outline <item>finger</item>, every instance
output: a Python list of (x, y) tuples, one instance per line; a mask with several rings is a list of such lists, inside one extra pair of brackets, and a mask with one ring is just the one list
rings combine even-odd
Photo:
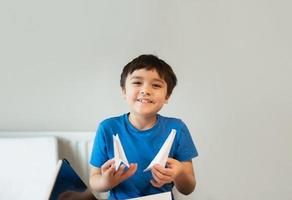
[(176, 162), (177, 162), (177, 160), (173, 158), (169, 157), (168, 156), (167, 162), (171, 163)]
[(125, 166), (126, 165), (122, 164), (119, 169), (119, 170), (114, 173), (115, 176), (121, 176), (124, 171), (125, 167)]
[(175, 172), (174, 169), (170, 168), (164, 168), (159, 165), (155, 165), (152, 169), (151, 171), (161, 180), (165, 181), (166, 182), (171, 182), (173, 180), (173, 176)]
[(152, 172), (153, 179), (159, 184), (163, 184), (172, 182), (172, 177), (170, 176), (166, 176), (162, 175), (159, 173), (156, 174), (155, 172)]
[(104, 170), (109, 169), (114, 163), (115, 162), (114, 159), (111, 159), (107, 161), (102, 165), (101, 169)]
[(159, 171), (154, 168), (152, 169), (154, 170), (151, 170), (153, 176), (155, 176), (157, 182), (164, 181), (162, 182), (167, 182), (167, 183), (172, 181), (172, 176), (173, 172), (169, 169), (164, 169), (164, 174), (163, 174)]
[(130, 164), (129, 169), (121, 175), (121, 179), (124, 180), (128, 178), (134, 174), (136, 172), (137, 168), (137, 164)]
[(165, 176), (171, 176), (171, 170), (167, 168), (165, 168), (160, 165), (154, 165), (153, 167), (153, 171), (157, 172)]
[(152, 172), (152, 176), (154, 181), (158, 184), (159, 184), (164, 181), (162, 179), (161, 177), (159, 178), (156, 174)]
[(113, 175), (115, 172), (115, 167), (113, 164), (111, 167), (105, 170), (102, 174), (106, 176), (113, 176)]
[(153, 180), (150, 180), (150, 182), (154, 187), (159, 188), (163, 185), (161, 184), (159, 184)]
[(152, 172), (152, 176), (155, 176), (156, 178), (155, 177), (156, 181), (161, 180), (163, 179), (164, 175), (160, 173), (161, 172), (154, 168), (150, 171)]
[(130, 164), (129, 169), (126, 171), (128, 172), (130, 176), (134, 174), (136, 172), (137, 168), (137, 164)]
[(168, 158), (167, 161), (167, 166), (169, 166), (176, 165), (178, 161), (177, 160), (172, 158)]
[(163, 174), (165, 168), (158, 164), (156, 164), (153, 166), (153, 170), (154, 169), (162, 174)]

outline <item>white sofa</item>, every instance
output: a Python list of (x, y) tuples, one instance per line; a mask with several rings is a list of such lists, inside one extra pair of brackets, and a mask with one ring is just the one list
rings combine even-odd
[(0, 199), (20, 199), (41, 200), (45, 198), (49, 188), (52, 177), (55, 171), (57, 162), (59, 159), (66, 158), (85, 182), (88, 183), (88, 162), (91, 140), (94, 133), (86, 132), (2, 132), (0, 134), (0, 156), (1, 160), (0, 171)]
[(24, 199), (37, 200), (44, 199), (51, 179), (55, 169), (58, 158), (57, 143), (57, 139), (54, 137), (42, 137), (38, 138), (0, 138), (0, 155), (1, 159), (0, 172), (0, 199)]

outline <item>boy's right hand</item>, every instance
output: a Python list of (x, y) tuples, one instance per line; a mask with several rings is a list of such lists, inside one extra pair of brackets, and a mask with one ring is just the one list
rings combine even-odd
[(104, 181), (104, 184), (110, 189), (111, 189), (134, 174), (136, 172), (137, 168), (137, 164), (135, 164), (131, 163), (129, 167), (126, 171), (124, 171), (125, 167), (125, 166), (123, 163), (117, 171), (115, 171), (114, 160), (115, 159), (111, 159), (104, 163), (101, 168), (101, 175)]

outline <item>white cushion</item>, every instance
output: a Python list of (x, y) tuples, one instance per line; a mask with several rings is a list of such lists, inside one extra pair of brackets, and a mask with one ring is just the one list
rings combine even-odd
[(58, 157), (57, 139), (54, 137), (39, 137), (35, 138), (0, 138), (0, 156), (1, 160), (0, 169), (0, 199), (19, 199), (40, 200), (45, 198), (49, 185), (55, 170)]

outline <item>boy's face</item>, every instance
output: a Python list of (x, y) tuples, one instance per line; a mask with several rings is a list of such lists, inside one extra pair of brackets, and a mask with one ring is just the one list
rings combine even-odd
[(137, 115), (141, 117), (148, 117), (155, 116), (158, 112), (168, 100), (167, 91), (167, 85), (165, 81), (160, 77), (158, 73), (154, 70), (139, 69), (134, 71), (133, 73), (128, 75), (126, 79), (125, 86), (122, 91), (125, 98), (129, 105), (131, 114), (133, 115)]

